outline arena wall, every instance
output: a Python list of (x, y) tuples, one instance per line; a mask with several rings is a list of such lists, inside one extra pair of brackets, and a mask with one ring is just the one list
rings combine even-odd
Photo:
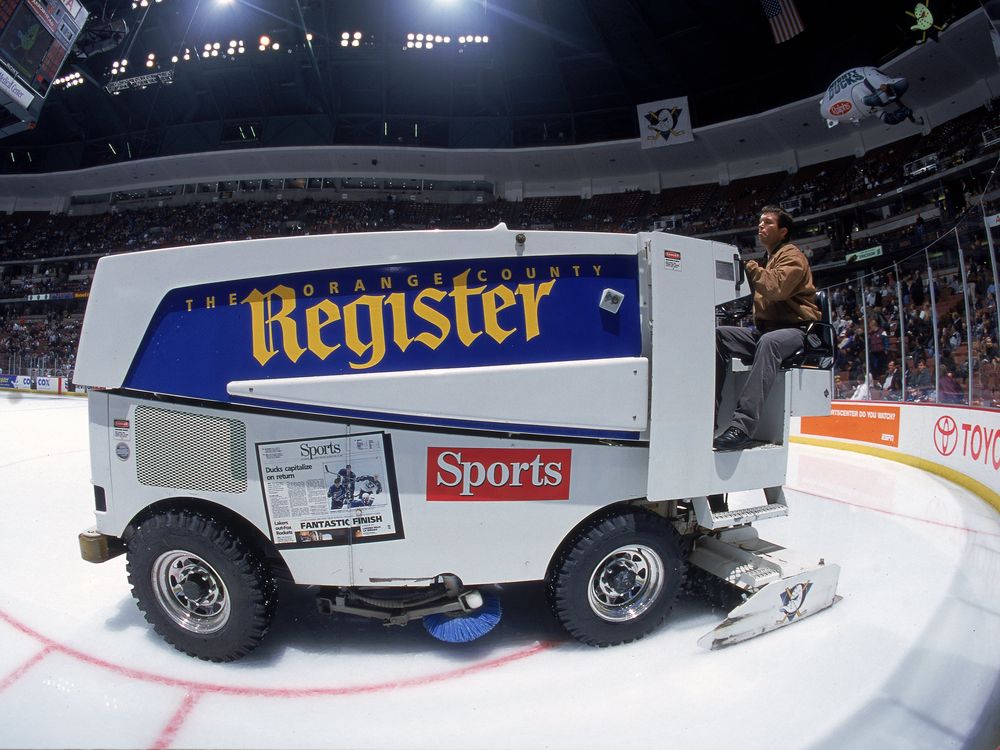
[(1000, 511), (1000, 411), (952, 405), (859, 401), (834, 401), (830, 417), (805, 417), (793, 421), (793, 442), (829, 447), (871, 455), (917, 467), (947, 479), (971, 491)]

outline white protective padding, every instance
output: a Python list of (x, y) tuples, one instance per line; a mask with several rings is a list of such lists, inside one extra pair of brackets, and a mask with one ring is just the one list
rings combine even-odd
[(647, 427), (649, 366), (646, 357), (510, 365), (239, 381), (228, 383), (229, 395), (250, 399), (309, 405), (354, 411), (497, 423), (608, 430), (642, 431)]

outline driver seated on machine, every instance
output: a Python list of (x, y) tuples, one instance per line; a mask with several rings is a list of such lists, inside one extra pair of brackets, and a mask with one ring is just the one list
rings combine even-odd
[(816, 290), (807, 258), (801, 250), (789, 241), (794, 222), (792, 216), (778, 206), (765, 206), (761, 211), (757, 236), (767, 252), (763, 265), (749, 259), (745, 264), (745, 271), (753, 289), (753, 316), (755, 328), (719, 325), (716, 329), (716, 390), (715, 411), (717, 420), (726, 374), (730, 369), (730, 359), (752, 360), (750, 371), (740, 392), (730, 424), (713, 442), (713, 449), (720, 451), (741, 450), (750, 443), (756, 429), (762, 407), (779, 371), (781, 362), (801, 349), (805, 340), (805, 324), (822, 318), (816, 299)]

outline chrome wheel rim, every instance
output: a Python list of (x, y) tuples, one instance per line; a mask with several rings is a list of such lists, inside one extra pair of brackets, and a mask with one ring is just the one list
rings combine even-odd
[(152, 565), (151, 580), (156, 598), (162, 609), (175, 624), (187, 631), (198, 634), (210, 634), (222, 629), (229, 620), (231, 609), (230, 599), (224, 581), (210, 565), (195, 554), (182, 550), (173, 550), (160, 555)]
[(602, 619), (611, 622), (628, 621), (640, 616), (656, 602), (663, 587), (664, 575), (664, 565), (658, 553), (646, 545), (634, 544), (620, 547), (605, 557), (595, 569), (588, 586), (588, 602), (593, 612)]

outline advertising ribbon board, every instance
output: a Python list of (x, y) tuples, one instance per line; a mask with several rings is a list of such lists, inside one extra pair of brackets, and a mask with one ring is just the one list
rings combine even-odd
[(879, 405), (870, 403), (838, 402), (832, 405), (830, 416), (816, 417), (802, 417), (801, 422), (801, 434), (812, 435), (848, 439), (896, 448), (899, 447), (900, 431), (900, 407)]

